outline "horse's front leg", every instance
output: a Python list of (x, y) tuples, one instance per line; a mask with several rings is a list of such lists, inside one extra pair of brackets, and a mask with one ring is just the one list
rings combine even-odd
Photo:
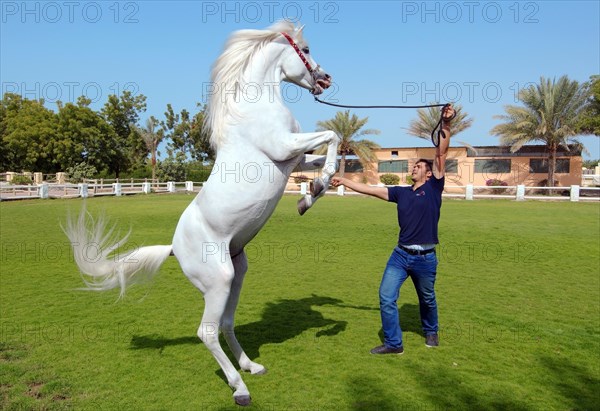
[[(337, 154), (340, 138), (332, 131), (320, 132), (325, 133), (324, 137), (326, 141), (322, 141), (318, 144), (307, 149), (306, 151), (312, 150), (325, 143), (327, 144), (327, 152), (325, 156), (305, 155), (299, 166), (301, 169), (306, 170), (322, 167), (321, 177), (315, 179), (311, 185), (310, 193), (298, 201), (298, 210), (301, 216), (311, 207), (318, 198), (325, 194), (329, 186), (329, 182), (331, 178), (337, 170)], [(305, 133), (308, 134), (320, 134), (318, 133)]]

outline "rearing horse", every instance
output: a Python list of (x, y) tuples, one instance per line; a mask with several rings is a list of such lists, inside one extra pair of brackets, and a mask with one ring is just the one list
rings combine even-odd
[[(340, 138), (332, 131), (301, 133), (299, 125), (283, 101), (280, 88), (281, 81), (291, 82), (318, 95), (331, 85), (331, 77), (316, 65), (302, 36), (302, 28), (296, 28), (291, 22), (279, 22), (265, 30), (242, 30), (232, 34), (212, 70), (212, 91), (207, 109), (206, 122), (216, 154), (213, 172), (196, 197), (180, 217), (171, 245), (148, 246), (129, 253), (116, 260), (107, 255), (125, 242), (126, 238), (114, 244), (110, 244), (103, 221), (91, 222), (83, 210), (77, 221), (69, 220), (65, 229), (74, 249), (74, 258), (82, 273), (87, 274), (86, 285), (93, 290), (120, 288), (122, 297), (127, 286), (152, 277), (170, 254), (175, 255), (185, 275), (204, 294), (205, 310), (197, 333), (225, 373), (237, 405), (250, 404), (250, 394), (240, 375), (220, 346), (219, 331), (223, 334), (241, 369), (258, 375), (266, 372), (265, 367), (252, 361), (244, 352), (234, 334), (234, 316), (248, 263), (244, 248), (256, 235), (272, 214), (283, 193), (291, 172), (300, 165), (303, 169), (323, 167), (321, 176), (308, 194), (299, 201), (298, 209), (302, 215), (326, 190), (337, 167), (337, 148)], [(86, 252), (90, 243), (101, 244), (102, 253), (91, 261)], [(304, 155), (323, 144), (328, 146), (326, 157)]]

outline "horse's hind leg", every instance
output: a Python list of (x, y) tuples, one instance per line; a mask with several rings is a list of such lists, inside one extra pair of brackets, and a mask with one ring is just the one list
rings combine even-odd
[[(219, 342), (219, 334), (220, 326), (229, 298), (231, 286), (234, 278), (234, 270), (230, 260), (224, 263), (214, 261), (218, 265), (211, 264), (216, 270), (213, 278), (213, 282), (204, 294), (205, 308), (201, 324), (198, 330), (198, 335), (212, 354), (225, 374), (229, 385), (234, 391), (234, 400), (239, 405), (250, 405), (250, 394), (240, 375), (224, 352)], [(193, 282), (193, 276), (191, 278)]]
[(243, 251), (239, 254), (231, 259), (234, 266), (235, 274), (231, 287), (231, 289), (223, 317), (222, 322), (222, 332), (226, 341), (239, 364), (242, 370), (250, 372), (253, 374), (265, 374), (267, 369), (263, 366), (250, 360), (250, 359), (243, 350), (236, 337), (234, 331), (234, 316), (238, 304), (240, 293), (247, 268), (247, 258), (245, 252)]

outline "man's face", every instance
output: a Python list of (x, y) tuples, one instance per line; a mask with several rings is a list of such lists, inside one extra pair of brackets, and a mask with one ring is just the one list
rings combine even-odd
[(422, 162), (417, 162), (413, 167), (411, 176), (414, 182), (422, 182), (427, 181), (427, 180), (432, 174), (432, 172), (428, 170), (427, 165), (426, 163)]

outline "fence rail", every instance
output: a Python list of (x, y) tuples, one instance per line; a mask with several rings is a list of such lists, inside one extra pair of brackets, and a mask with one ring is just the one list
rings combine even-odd
[[(199, 192), (203, 183), (199, 182), (169, 182), (153, 183), (146, 182), (133, 182), (62, 184), (16, 185), (0, 184), (0, 201), (30, 199), (67, 198), (109, 196), (119, 196), (136, 194), (190, 192)], [(446, 186), (443, 194), (444, 198), (460, 198), (468, 200), (481, 199), (512, 199), (517, 201), (532, 200), (571, 201), (600, 201), (600, 187), (583, 187), (576, 185), (568, 187), (530, 187), (522, 185), (514, 186)], [(326, 194), (349, 195), (359, 194), (341, 187), (330, 190)], [(299, 190), (285, 191), (289, 194), (306, 194), (308, 183), (301, 183)]]
[(108, 183), (92, 184), (88, 183), (72, 184), (51, 184), (45, 183), (37, 185), (14, 185), (4, 184), (0, 185), (0, 201), (12, 200), (60, 198), (82, 198), (102, 196), (120, 196), (134, 194), (189, 192), (197, 192), (201, 189), (202, 183), (188, 181), (186, 182), (168, 182), (156, 183), (144, 182)]
[[(522, 185), (514, 186), (476, 186), (472, 185), (460, 186), (450, 186), (446, 185), (443, 194), (443, 198), (456, 198), (469, 200), (480, 199), (510, 199), (518, 201), (531, 200), (570, 201), (577, 202), (581, 201), (600, 202), (600, 187), (582, 187), (577, 185), (573, 185), (568, 187), (531, 187)], [(343, 187), (338, 187), (337, 192), (338, 195), (355, 195), (360, 194), (348, 190)], [(328, 194), (335, 194), (336, 192), (330, 192)]]

